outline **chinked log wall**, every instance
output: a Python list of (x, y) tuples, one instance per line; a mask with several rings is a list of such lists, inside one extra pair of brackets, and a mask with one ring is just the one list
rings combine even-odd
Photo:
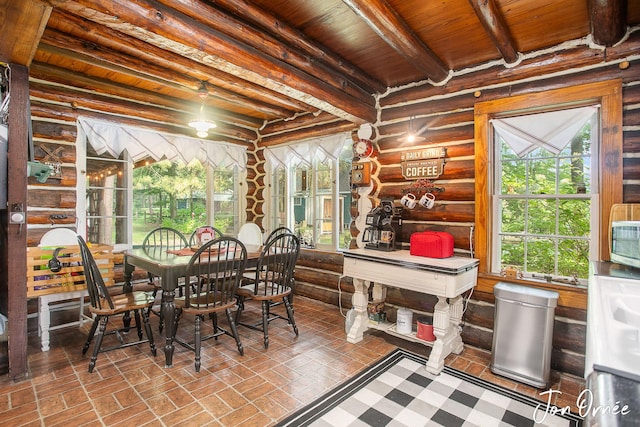
[[(410, 183), (401, 176), (400, 155), (402, 151), (434, 146), (447, 148), (446, 163), (443, 174), (434, 184), (445, 189), (438, 197), (434, 210), (416, 209), (405, 212), (402, 239), (407, 244), (411, 233), (424, 230), (443, 230), (451, 232), (454, 236), (456, 250), (462, 254), (470, 252), (470, 227), (474, 222), (474, 103), (575, 85), (612, 79), (622, 79), (624, 108), (623, 127), (624, 203), (640, 203), (640, 56), (640, 34), (635, 33), (626, 43), (606, 51), (598, 51), (585, 47), (578, 47), (523, 60), (517, 67), (506, 69), (501, 65), (455, 77), (442, 87), (434, 87), (428, 84), (416, 85), (402, 90), (392, 91), (380, 98), (380, 120), (376, 125), (379, 154), (374, 160), (375, 198), (399, 198)], [(583, 375), (586, 328), (586, 290), (560, 286), (560, 298), (554, 326), (552, 368), (580, 376)], [(349, 278), (341, 278), (342, 258), (338, 255), (308, 251), (302, 254), (296, 274), (297, 293), (334, 304), (338, 303), (338, 281), (341, 285), (343, 308), (349, 309), (353, 287)], [(464, 314), (463, 339), (465, 343), (489, 350), (492, 344), (494, 308), (493, 286), (498, 280), (480, 279)], [(432, 313), (436, 298), (404, 290), (390, 289), (387, 298), (388, 310), (393, 318), (396, 307), (407, 307), (418, 312)], [(425, 141), (415, 145), (399, 145), (397, 140), (408, 127), (408, 118), (414, 116), (413, 129), (426, 125)], [(628, 68), (618, 65), (624, 60), (631, 62)]]
[[(380, 98), (380, 119), (375, 125), (379, 137), (376, 142), (380, 150), (374, 170), (374, 197), (398, 197), (409, 183), (402, 178), (399, 163), (400, 153), (396, 139), (407, 129), (409, 117), (414, 116), (417, 124), (427, 124), (426, 141), (409, 149), (425, 146), (447, 146), (445, 173), (435, 182), (446, 190), (438, 195), (438, 202), (433, 210), (417, 209), (408, 213), (401, 240), (407, 243), (411, 232), (430, 229), (450, 231), (454, 235), (456, 250), (468, 253), (470, 242), (470, 225), (474, 222), (473, 107), (476, 102), (591, 82), (620, 78), (623, 82), (624, 122), (624, 201), (640, 203), (640, 57), (640, 34), (635, 33), (624, 43), (605, 52), (582, 46), (524, 59), (518, 66), (507, 69), (500, 65), (456, 76), (441, 88), (426, 84), (417, 84), (402, 90), (391, 90)], [(66, 214), (68, 218), (55, 221), (75, 229), (75, 183), (78, 178), (75, 171), (75, 120), (78, 110), (45, 100), (48, 84), (37, 86), (39, 96), (32, 95), (32, 112), (36, 160), (43, 160), (47, 151), (62, 148), (58, 153), (62, 160), (62, 179), (49, 179), (44, 185), (29, 177), (28, 206), (28, 246), (35, 246), (49, 227), (49, 214)], [(581, 376), (584, 362), (586, 296), (584, 291), (561, 291), (560, 306), (556, 311), (552, 367)], [(297, 293), (333, 304), (338, 304), (338, 284), (342, 269), (342, 255), (315, 251), (303, 251), (296, 274)], [(494, 303), (492, 291), (493, 281), (482, 279), (471, 298), (465, 314), (463, 336), (466, 343), (487, 349), (491, 349)], [(262, 208), (265, 184), (264, 159), (262, 150), (249, 154), (248, 202), (248, 220), (260, 220), (264, 214)], [(431, 314), (435, 300), (431, 297), (406, 291), (391, 290), (387, 300), (390, 309), (401, 306)], [(343, 306), (348, 309), (353, 289), (349, 279), (342, 279), (341, 284)], [(285, 132), (263, 139), (261, 147), (291, 140), (291, 136)], [(296, 140), (318, 135), (319, 127), (309, 127), (306, 133), (300, 129), (292, 131)], [(348, 130), (349, 124), (340, 121), (326, 125), (341, 131)], [(627, 58), (631, 65), (622, 71), (617, 64)], [(122, 117), (123, 121), (136, 125), (135, 117)], [(328, 133), (324, 125), (321, 134)]]

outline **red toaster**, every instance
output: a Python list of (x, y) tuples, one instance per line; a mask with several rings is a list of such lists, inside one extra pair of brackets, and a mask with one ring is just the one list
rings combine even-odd
[(413, 255), (434, 258), (447, 258), (453, 256), (454, 248), (454, 240), (452, 234), (445, 232), (425, 231), (411, 234), (410, 241), (410, 254)]

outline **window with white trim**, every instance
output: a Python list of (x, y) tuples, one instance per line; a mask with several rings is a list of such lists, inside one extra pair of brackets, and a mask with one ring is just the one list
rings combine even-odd
[(351, 238), (349, 227), (351, 220), (350, 212), (351, 194), (349, 175), (353, 155), (351, 138), (342, 133), (341, 135), (326, 137), (266, 150), (265, 156), (270, 166), (269, 224), (272, 230), (281, 226), (287, 226), (299, 236), (304, 247), (332, 250), (348, 247)]
[(598, 247), (597, 219), (598, 215), (598, 171), (596, 159), (599, 142), (598, 110), (594, 106), (535, 114), (492, 120), (494, 140), (493, 226), (492, 257), (492, 271), (497, 273), (508, 267), (514, 267), (522, 272), (525, 277), (572, 280), (587, 279), (590, 260), (597, 259)]
[[(239, 227), (240, 215), (244, 206), (239, 182), (244, 179), (246, 164), (246, 148), (232, 144), (207, 141), (176, 135), (163, 134), (145, 129), (126, 126), (110, 122), (80, 118), (76, 145), (78, 152), (78, 173), (86, 178), (78, 181), (77, 192), (88, 196), (79, 200), (77, 206), (78, 232), (86, 236), (88, 242), (114, 245), (116, 250), (124, 250), (141, 243), (148, 230), (160, 225), (173, 226), (188, 235), (198, 226), (214, 225), (226, 234), (236, 235)], [(149, 191), (144, 179), (154, 183), (156, 190)], [(134, 163), (137, 167), (134, 180)], [(148, 167), (148, 174), (141, 172)], [(180, 215), (175, 214), (180, 207)]]
[(211, 195), (209, 203), (208, 216), (210, 218), (209, 223), (225, 234), (229, 235), (236, 236), (240, 228), (239, 177), (240, 173), (237, 166), (227, 168), (211, 168), (210, 172), (211, 176), (208, 180), (208, 186), (212, 189), (206, 193)]
[(125, 151), (117, 159), (108, 154), (98, 155), (89, 143), (87, 144), (85, 186), (86, 184), (86, 238), (88, 242), (108, 244), (117, 247), (129, 247), (131, 233), (129, 217), (131, 213), (129, 209), (132, 191), (130, 167), (130, 162)]

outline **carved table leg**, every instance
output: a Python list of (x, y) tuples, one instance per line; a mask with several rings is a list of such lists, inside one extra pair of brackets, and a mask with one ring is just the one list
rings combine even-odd
[(127, 293), (132, 292), (133, 288), (131, 281), (135, 267), (135, 266), (127, 263), (127, 259), (125, 254), (124, 266), (123, 277), (124, 281), (123, 286), (123, 293)]
[[(131, 281), (133, 273), (135, 266), (128, 264), (126, 258), (125, 254), (124, 270), (123, 274), (124, 278), (123, 289), (123, 293), (128, 293), (132, 292), (133, 288)], [(123, 325), (127, 333), (130, 327), (131, 321), (130, 313), (128, 312), (123, 315)]]
[(347, 335), (347, 341), (351, 343), (356, 343), (362, 341), (364, 332), (368, 329), (368, 316), (367, 312), (368, 296), (368, 282), (363, 280), (354, 278), (353, 283), (355, 291), (352, 297), (352, 303), (355, 313), (354, 321)]
[(459, 328), (462, 322), (463, 308), (463, 299), (461, 295), (449, 299), (450, 313), (450, 324), (453, 334), (451, 345), (451, 352), (456, 354), (460, 354), (463, 350), (463, 344)]
[(447, 356), (452, 353), (458, 354), (463, 351), (463, 344), (459, 329), (458, 329), (462, 319), (463, 304), (462, 296), (456, 296), (447, 302), (447, 298), (443, 297), (438, 297), (438, 302), (435, 307), (433, 321), (436, 340), (426, 365), (426, 370), (434, 374), (438, 374), (444, 369), (444, 361)]
[(434, 309), (433, 321), (435, 340), (433, 347), (426, 365), (426, 370), (434, 374), (438, 374), (444, 369), (444, 360), (449, 352), (447, 344), (450, 338), (450, 308), (446, 297), (438, 297), (438, 302)]
[(175, 305), (174, 300), (175, 294), (175, 290), (163, 290), (162, 295), (161, 312), (164, 323), (165, 344), (164, 348), (165, 358), (165, 367), (172, 367), (172, 358), (174, 350), (173, 338), (175, 327)]

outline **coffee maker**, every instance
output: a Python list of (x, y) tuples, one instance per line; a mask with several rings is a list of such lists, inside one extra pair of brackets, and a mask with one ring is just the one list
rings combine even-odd
[(365, 242), (365, 248), (386, 251), (393, 251), (402, 248), (399, 240), (401, 236), (402, 210), (402, 206), (394, 206), (393, 199), (383, 199), (380, 205), (370, 211), (366, 216), (365, 223), (367, 226), (363, 232), (363, 242)]

